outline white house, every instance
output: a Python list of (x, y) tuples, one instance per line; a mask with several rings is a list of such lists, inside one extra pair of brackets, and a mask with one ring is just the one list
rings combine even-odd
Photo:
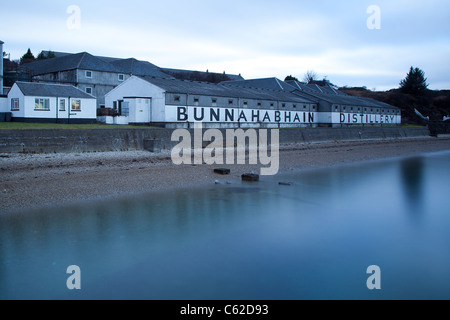
[(12, 121), (17, 122), (68, 123), (72, 124), (89, 123), (96, 123), (97, 117), (97, 103), (96, 98), (70, 85), (51, 84), (41, 83), (16, 82), (13, 86), (8, 94), (8, 112), (12, 112)]

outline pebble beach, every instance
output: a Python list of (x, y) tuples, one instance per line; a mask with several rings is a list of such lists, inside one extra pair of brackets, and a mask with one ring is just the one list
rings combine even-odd
[[(191, 189), (195, 187), (209, 186), (213, 188), (216, 183), (240, 183), (242, 173), (259, 173), (260, 165), (176, 165), (172, 163), (170, 151), (155, 154), (145, 151), (119, 152), (68, 154), (0, 154), (0, 214), (16, 214), (51, 207), (66, 206), (82, 202), (104, 200), (161, 192), (169, 192), (180, 189)], [(450, 136), (444, 136), (437, 138), (428, 137), (392, 140), (318, 143), (280, 146), (280, 173), (285, 175), (292, 171), (307, 170), (358, 162), (417, 155), (434, 152), (450, 150)], [(230, 168), (230, 175), (220, 175), (213, 171), (218, 168)]]

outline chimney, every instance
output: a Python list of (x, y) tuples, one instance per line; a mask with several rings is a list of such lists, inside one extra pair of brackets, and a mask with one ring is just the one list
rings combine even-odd
[(1, 55), (0, 70), (0, 95), (3, 95), (3, 46), (4, 42), (0, 40), (0, 51)]

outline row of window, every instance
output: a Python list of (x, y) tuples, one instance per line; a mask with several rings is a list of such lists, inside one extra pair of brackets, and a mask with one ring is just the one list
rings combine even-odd
[[(346, 111), (350, 110), (350, 112), (355, 112), (353, 111), (361, 112), (362, 108), (360, 107), (349, 107), (343, 106), (342, 109), (342, 111)], [(381, 113), (385, 114), (386, 113), (394, 113), (392, 114), (399, 113), (399, 111), (398, 110), (388, 109), (381, 109)], [(370, 112), (373, 113), (380, 113), (380, 109), (378, 109), (370, 108)], [(337, 106), (335, 106), (335, 111), (339, 111), (339, 107)], [(368, 112), (369, 110), (369, 108), (364, 108), (364, 112)]]
[[(212, 105), (213, 107), (217, 107), (217, 103), (218, 99), (217, 98), (213, 98), (211, 99)], [(234, 103), (234, 99), (229, 99), (228, 101), (228, 105), (233, 107)], [(194, 104), (195, 106), (199, 106), (199, 98), (194, 98)], [(174, 102), (180, 102), (181, 97), (179, 96), (175, 96), (174, 98)], [(244, 101), (242, 106), (247, 107), (248, 105), (248, 101)], [(282, 102), (281, 106), (282, 108), (286, 108), (287, 104)], [(270, 107), (273, 108), (275, 107), (275, 103), (271, 102), (273, 103), (270, 103)], [(307, 105), (301, 105), (300, 108), (307, 109)], [(262, 102), (258, 102), (257, 105), (258, 107), (262, 107)], [(293, 104), (293, 108), (295, 109), (299, 106), (297, 104)], [(315, 107), (312, 108), (315, 109)]]
[[(85, 77), (88, 79), (92, 79), (93, 77), (93, 72), (91, 71), (85, 71)], [(125, 74), (118, 74), (118, 81), (121, 82), (125, 81)]]
[[(35, 110), (38, 111), (50, 111), (50, 99), (40, 98), (36, 98), (35, 101)], [(13, 98), (15, 99), (11, 99), (11, 111), (20, 111), (20, 100), (17, 98)], [(71, 100), (71, 111), (81, 111), (81, 100)], [(59, 111), (66, 111), (66, 101), (67, 100), (63, 99), (59, 101)]]

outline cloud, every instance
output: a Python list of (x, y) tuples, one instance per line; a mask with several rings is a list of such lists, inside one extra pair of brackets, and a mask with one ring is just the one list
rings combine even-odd
[[(6, 3), (0, 15), (2, 22), (2, 40), (6, 42), (5, 49), (18, 59), (30, 46), (35, 54), (44, 49), (73, 52), (87, 51), (95, 55), (115, 56), (124, 58), (133, 57), (166, 67), (207, 70), (221, 72), (240, 73), (247, 78), (276, 76), (282, 78), (290, 73), (302, 77), (306, 70), (314, 70), (321, 75), (347, 85), (359, 85), (363, 80), (368, 87), (383, 87), (396, 86), (412, 64), (424, 69), (431, 83), (449, 87), (450, 83), (444, 76), (450, 72), (446, 62), (449, 56), (448, 35), (450, 27), (447, 16), (450, 9), (448, 1), (370, 1), (322, 1), (308, 2), (295, 0), (265, 1), (240, 1), (232, 0), (222, 3), (206, 0), (181, 1), (169, 0), (163, 2), (130, 0), (125, 3), (109, 3), (80, 0), (74, 2), (64, 1), (56, 3), (44, 0), (38, 5), (32, 2), (26, 7), (14, 2)], [(381, 9), (381, 30), (370, 30), (366, 28), (367, 6), (377, 4)], [(66, 21), (69, 16), (66, 11), (67, 7), (74, 3), (80, 6), (81, 12), (81, 30), (67, 30)]]

